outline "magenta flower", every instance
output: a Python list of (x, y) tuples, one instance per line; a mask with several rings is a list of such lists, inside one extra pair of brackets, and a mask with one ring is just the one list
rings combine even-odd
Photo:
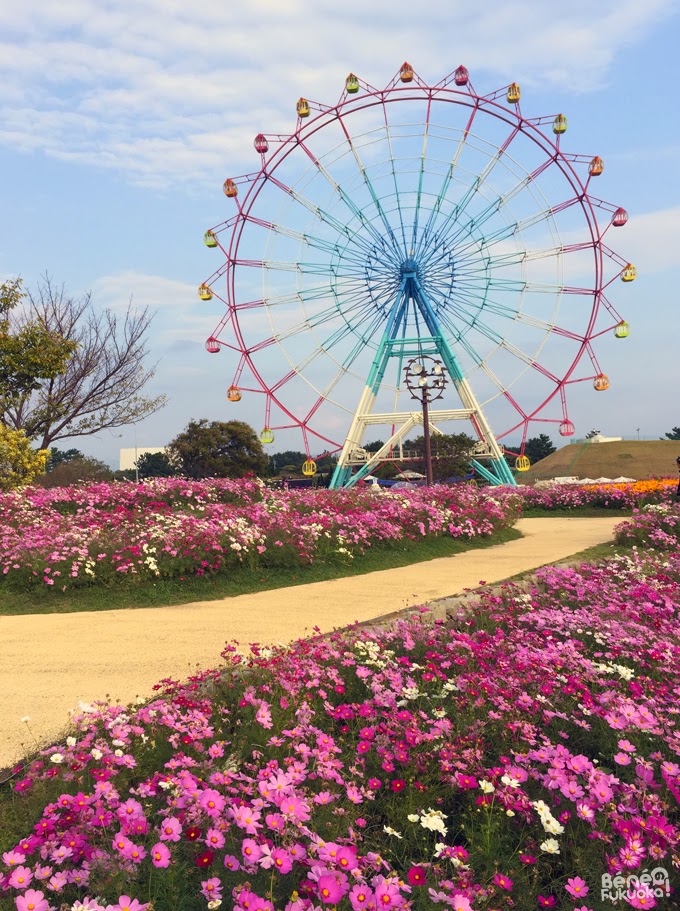
[(421, 886), (426, 885), (426, 870), (421, 866), (413, 866), (408, 870), (407, 875), (408, 882), (412, 885)]
[(373, 891), (365, 885), (355, 885), (351, 890), (349, 894), (349, 900), (353, 911), (365, 911), (365, 909), (375, 907), (374, 903), (375, 897)]
[(492, 882), (497, 885), (504, 889), (511, 891), (514, 884), (512, 880), (508, 877), (501, 874), (496, 874), (493, 878)]
[(49, 906), (43, 892), (38, 890), (28, 889), (22, 894), (16, 897), (15, 900), (17, 911), (48, 911)]
[(171, 857), (171, 853), (167, 846), (161, 842), (158, 842), (151, 848), (150, 855), (153, 866), (159, 868), (165, 868), (169, 866)]
[(199, 806), (212, 818), (218, 817), (226, 805), (226, 800), (219, 792), (213, 789), (205, 789), (202, 793), (199, 799)]
[(404, 903), (398, 887), (393, 883), (388, 881), (382, 877), (378, 877), (375, 886), (375, 896), (377, 908), (388, 908), (401, 907)]
[(319, 899), (325, 904), (337, 904), (341, 899), (349, 890), (349, 883), (347, 877), (341, 873), (336, 873), (332, 874), (323, 874), (318, 878), (317, 889)]
[(588, 894), (589, 888), (585, 881), (579, 877), (569, 878), (565, 887), (566, 891), (574, 898), (579, 898)]
[(121, 895), (119, 898), (117, 903), (106, 907), (106, 911), (145, 911), (149, 907), (148, 903), (140, 903), (137, 899), (133, 899), (126, 895)]

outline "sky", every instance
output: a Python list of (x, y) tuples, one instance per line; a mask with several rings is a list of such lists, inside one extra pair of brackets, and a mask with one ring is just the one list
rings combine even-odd
[[(680, 9), (677, 0), (573, 0), (567, 5), (535, 0), (473, 4), (452, 0), (432, 0), (420, 5), (368, 0), (359, 6), (324, 0), (248, 0), (227, 4), (196, 4), (181, 0), (67, 0), (53, 5), (42, 0), (0, 1), (0, 206), (0, 279), (20, 275), (31, 288), (46, 274), (76, 296), (90, 290), (97, 305), (123, 311), (129, 302), (155, 310), (148, 363), (158, 363), (149, 394), (166, 393), (168, 406), (139, 425), (58, 444), (77, 447), (116, 466), (119, 447), (165, 445), (194, 418), (248, 420), (259, 432), (264, 422), (262, 396), (245, 397), (236, 407), (225, 401), (236, 363), (228, 350), (213, 358), (203, 345), (225, 312), (219, 300), (200, 302), (195, 290), (220, 264), (202, 242), (204, 230), (224, 222), (234, 211), (221, 189), (225, 178), (256, 171), (260, 162), (251, 145), (256, 133), (289, 135), (296, 129), (295, 103), (300, 96), (335, 105), (350, 70), (375, 87), (387, 86), (407, 59), (424, 82), (434, 84), (464, 63), (480, 95), (517, 81), (522, 87), (522, 113), (526, 118), (565, 112), (570, 126), (560, 143), (564, 151), (603, 158), (606, 168), (592, 192), (629, 212), (629, 223), (606, 241), (639, 271), (636, 282), (611, 286), (611, 302), (632, 327), (628, 339), (600, 338), (593, 347), (612, 388), (600, 395), (583, 383), (575, 387), (569, 413), (578, 437), (595, 428), (608, 436), (655, 439), (680, 423), (677, 294), (680, 259), (680, 120), (676, 117), (679, 70)], [(291, 431), (280, 434), (270, 450), (302, 448), (301, 439)], [(275, 201), (260, 217), (285, 221), (288, 211)], [(528, 435), (546, 431), (561, 445), (555, 424), (535, 424)], [(256, 311), (246, 327), (257, 336)]]

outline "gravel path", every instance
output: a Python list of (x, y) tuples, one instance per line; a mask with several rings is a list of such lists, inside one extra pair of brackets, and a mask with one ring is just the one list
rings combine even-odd
[[(492, 583), (567, 557), (584, 548), (611, 540), (613, 527), (622, 520), (607, 517), (522, 519), (517, 526), (525, 537), (508, 543), (395, 569), (224, 599), (161, 608), (0, 617), (0, 768), (17, 760), (29, 750), (63, 734), (71, 711), (81, 702), (104, 699), (125, 702), (150, 694), (153, 684), (165, 677), (183, 678), (198, 670), (218, 666), (224, 642), (235, 639), (244, 644), (285, 642), (304, 636), (317, 626), (323, 633), (359, 621), (365, 621), (477, 587), (482, 582)], [(28, 725), (20, 719), (30, 716)]]

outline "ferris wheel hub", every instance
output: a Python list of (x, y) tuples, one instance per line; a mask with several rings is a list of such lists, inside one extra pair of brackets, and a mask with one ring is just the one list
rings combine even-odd
[(402, 277), (419, 277), (420, 269), (418, 264), (414, 258), (410, 256), (401, 264), (400, 273)]

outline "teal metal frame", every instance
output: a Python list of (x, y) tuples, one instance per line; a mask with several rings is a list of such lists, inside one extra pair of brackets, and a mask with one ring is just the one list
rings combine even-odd
[[(398, 291), (388, 316), (385, 329), (379, 344), (368, 375), (365, 396), (370, 392), (370, 400), (374, 400), (384, 379), (388, 364), (394, 358), (400, 358), (400, 367), (404, 359), (428, 355), (439, 355), (462, 401), (474, 402), (471, 411), (485, 426), (486, 423), (454, 354), (443, 333), (436, 315), (418, 275), (418, 265), (413, 257), (408, 257), (401, 266), (401, 279)], [(483, 439), (498, 451), (498, 456), (489, 460), (484, 464), (473, 458), (470, 463), (481, 476), (494, 486), (505, 485), (516, 486), (516, 480), (487, 425)], [(372, 466), (362, 465), (355, 472), (351, 465), (343, 464), (344, 448), (329, 487), (336, 488), (353, 486), (371, 471)], [(419, 314), (430, 334), (407, 338), (405, 334), (410, 313)]]

